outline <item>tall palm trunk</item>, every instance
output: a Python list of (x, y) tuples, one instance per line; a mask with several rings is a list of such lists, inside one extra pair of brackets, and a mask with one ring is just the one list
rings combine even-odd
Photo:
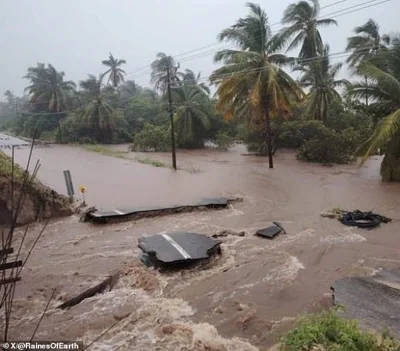
[(265, 122), (266, 143), (267, 147), (268, 156), (269, 164), (269, 168), (272, 169), (273, 167), (273, 160), (272, 139), (271, 126), (270, 119), (269, 106), (269, 102), (267, 97), (266, 96), (263, 100), (263, 106)]
[[(366, 104), (367, 108), (369, 104), (369, 100), (368, 91), (366, 91)], [(365, 82), (367, 88), (368, 86), (368, 79), (366, 75), (365, 77)]]

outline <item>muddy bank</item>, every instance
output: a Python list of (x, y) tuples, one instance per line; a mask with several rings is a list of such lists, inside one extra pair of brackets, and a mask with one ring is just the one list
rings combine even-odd
[[(14, 170), (15, 174), (15, 179), (13, 188), (11, 179), (11, 160), (4, 153), (0, 152), (0, 225), (8, 225), (11, 223), (12, 207), (17, 208), (18, 201), (20, 204), (20, 211), (17, 220), (17, 225), (24, 225), (39, 220), (57, 217), (70, 216), (73, 212), (68, 198), (60, 194), (45, 186), (36, 180), (32, 181), (28, 181), (23, 186), (24, 171), (16, 165)], [(21, 199), (21, 192), (25, 195)], [(14, 199), (12, 200), (12, 193), (14, 193)]]

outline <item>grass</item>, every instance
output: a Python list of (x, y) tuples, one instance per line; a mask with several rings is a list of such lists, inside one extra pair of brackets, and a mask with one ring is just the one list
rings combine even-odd
[(92, 144), (85, 144), (87, 145), (83, 145), (83, 148), (88, 151), (96, 152), (106, 156), (110, 156), (119, 158), (124, 159), (128, 159), (128, 152), (126, 151), (118, 151), (112, 150), (108, 147), (102, 146), (104, 145)]
[(154, 166), (155, 167), (168, 167), (166, 164), (161, 161), (152, 159), (148, 157), (143, 158), (137, 157), (136, 156), (135, 160), (140, 163)]
[[(106, 156), (117, 157), (117, 158), (126, 159), (132, 160), (133, 159), (129, 157), (129, 152), (125, 151), (119, 151), (111, 150), (109, 147), (101, 145), (95, 144), (85, 144), (87, 145), (83, 145), (83, 148), (88, 151), (96, 152)], [(155, 167), (162, 167), (169, 168), (166, 164), (161, 161), (157, 160), (147, 157), (135, 157), (135, 159), (134, 160), (140, 163), (154, 166)]]
[(281, 351), (297, 351), (302, 350), (306, 351), (310, 350), (317, 351), (400, 351), (400, 343), (392, 338), (388, 332), (384, 332), (380, 335), (374, 334), (360, 329), (357, 322), (339, 317), (336, 309), (318, 314), (304, 316), (299, 319), (297, 327), (286, 334), (281, 340)]
[[(11, 158), (7, 156), (4, 152), (0, 150), (0, 176), (9, 177), (11, 177), (12, 169), (12, 162)], [(24, 170), (19, 166), (16, 163), (14, 166), (15, 178), (18, 179), (22, 179), (24, 174)]]

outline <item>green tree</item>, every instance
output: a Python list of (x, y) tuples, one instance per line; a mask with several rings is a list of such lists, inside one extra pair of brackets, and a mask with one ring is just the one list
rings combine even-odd
[(337, 80), (336, 77), (342, 66), (342, 63), (330, 64), (329, 55), (329, 46), (326, 45), (320, 59), (308, 63), (297, 68), (304, 73), (303, 74), (299, 81), (300, 85), (310, 90), (307, 97), (307, 105), (305, 115), (318, 120), (325, 122), (328, 112), (329, 106), (333, 103), (342, 100), (340, 95), (336, 89), (342, 86), (347, 86), (350, 84), (346, 79)]
[(23, 78), (30, 80), (30, 85), (25, 88), (30, 97), (30, 102), (32, 105), (32, 110), (39, 111), (53, 112), (57, 113), (61, 112), (69, 107), (69, 99), (73, 93), (76, 87), (75, 83), (71, 81), (64, 81), (65, 72), (59, 72), (50, 64), (46, 66), (42, 63), (38, 63), (36, 67), (29, 67), (27, 75)]
[[(65, 72), (59, 72), (50, 64), (46, 66), (42, 63), (38, 63), (36, 67), (29, 67), (27, 75), (23, 78), (30, 80), (30, 85), (25, 88), (29, 95), (29, 100), (32, 112), (43, 112), (47, 120), (51, 119), (58, 125), (60, 141), (62, 141), (60, 125), (60, 120), (65, 116), (64, 112), (72, 105), (72, 97), (75, 91), (76, 85), (73, 81), (64, 81)], [(51, 123), (45, 123), (50, 129), (53, 124)]]
[(176, 126), (176, 129), (178, 144), (183, 147), (195, 147), (202, 146), (202, 138), (204, 135), (204, 131), (210, 129), (210, 101), (206, 93), (197, 86), (188, 85), (184, 85), (181, 87), (173, 89), (172, 94), (174, 102), (176, 106), (176, 113), (174, 117), (174, 122)]
[(287, 27), (283, 28), (277, 37), (277, 43), (279, 47), (288, 46), (287, 51), (291, 50), (301, 45), (299, 57), (303, 59), (312, 58), (316, 57), (322, 54), (324, 45), (319, 30), (321, 26), (338, 25), (335, 20), (327, 18), (319, 19), (320, 9), (319, 0), (303, 0), (296, 3), (290, 4), (286, 9), (282, 21), (283, 25), (290, 25)]
[(181, 73), (182, 81), (183, 84), (192, 85), (196, 87), (198, 87), (204, 91), (205, 93), (210, 94), (210, 90), (206, 83), (202, 82), (200, 82), (201, 78), (201, 74), (200, 72), (196, 75), (192, 70), (188, 69), (186, 69), (184, 73)]
[(170, 81), (173, 86), (175, 86), (180, 83), (179, 75), (175, 60), (172, 56), (168, 56), (164, 53), (158, 53), (156, 60), (152, 62), (151, 67), (152, 70), (151, 75), (151, 83), (154, 84), (155, 88), (163, 93), (167, 92), (168, 84), (168, 70), (170, 77)]
[(382, 181), (400, 181), (400, 77), (400, 37), (393, 38), (393, 45), (386, 54), (386, 68), (378, 67), (370, 62), (363, 62), (359, 68), (359, 72), (368, 78), (370, 83), (361, 82), (353, 85), (348, 94), (356, 98), (363, 98), (367, 95), (373, 99), (375, 103), (386, 106), (390, 113), (379, 122), (372, 137), (360, 147), (359, 152), (364, 156), (363, 160), (377, 152), (378, 149), (384, 149), (385, 155), (381, 167)]
[(257, 4), (249, 3), (246, 5), (250, 10), (249, 16), (238, 20), (236, 24), (222, 31), (219, 35), (219, 41), (228, 40), (239, 46), (237, 50), (227, 49), (219, 51), (214, 58), (216, 62), (223, 62), (224, 66), (214, 71), (210, 78), (211, 82), (217, 85), (218, 107), (224, 113), (226, 118), (231, 118), (235, 114), (246, 117), (254, 124), (264, 125), (269, 159), (269, 167), (273, 169), (271, 129), (270, 123), (271, 119), (289, 111), (292, 101), (300, 100), (303, 96), (303, 92), (296, 82), (280, 67), (289, 61), (285, 55), (275, 53), (276, 49), (269, 25), (266, 13)]
[(80, 82), (83, 97), (86, 104), (81, 108), (80, 117), (82, 122), (87, 128), (91, 128), (93, 130), (95, 141), (108, 143), (111, 142), (114, 125), (116, 118), (116, 112), (110, 104), (106, 100), (105, 96), (102, 92), (101, 87), (101, 81), (102, 75), (98, 80), (94, 75), (89, 75), (88, 79)]
[(107, 71), (103, 73), (102, 77), (109, 75), (108, 82), (111, 82), (114, 87), (117, 87), (120, 83), (124, 81), (124, 76), (126, 72), (120, 68), (121, 65), (126, 64), (126, 60), (114, 58), (112, 54), (110, 52), (108, 60), (104, 60), (103, 59), (102, 64), (110, 68)]
[[(387, 35), (381, 35), (379, 31), (379, 24), (370, 18), (364, 25), (356, 27), (353, 32), (357, 35), (347, 38), (347, 44), (346, 51), (352, 52), (346, 61), (357, 73), (357, 68), (362, 62), (374, 60), (376, 65), (378, 65), (381, 58), (380, 55), (382, 51), (386, 51), (387, 47), (390, 43), (390, 37)], [(368, 106), (368, 93), (365, 96), (366, 105)], [(364, 83), (368, 84), (367, 76)]]

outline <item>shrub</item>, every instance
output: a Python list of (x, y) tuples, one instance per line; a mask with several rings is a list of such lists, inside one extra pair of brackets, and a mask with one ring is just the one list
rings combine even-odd
[(283, 337), (281, 341), (281, 351), (316, 350), (321, 350), (332, 351), (336, 350), (357, 351), (396, 351), (400, 349), (400, 344), (393, 339), (388, 333), (383, 333), (379, 341), (377, 335), (360, 330), (356, 322), (344, 319), (338, 316), (336, 311), (329, 311), (320, 314), (302, 317), (299, 321), (298, 326)]
[(137, 133), (134, 137), (133, 144), (131, 147), (131, 150), (136, 151), (168, 151), (170, 144), (170, 132), (166, 127), (162, 126), (157, 126), (150, 124), (146, 124), (141, 132)]
[(357, 147), (358, 135), (350, 128), (340, 133), (336, 132), (325, 127), (322, 127), (319, 134), (305, 141), (298, 151), (297, 158), (304, 161), (322, 163), (348, 163), (354, 161), (353, 155)]
[(229, 136), (227, 132), (220, 132), (216, 135), (215, 142), (218, 148), (225, 150), (228, 150), (234, 143), (234, 139), (230, 136)]

